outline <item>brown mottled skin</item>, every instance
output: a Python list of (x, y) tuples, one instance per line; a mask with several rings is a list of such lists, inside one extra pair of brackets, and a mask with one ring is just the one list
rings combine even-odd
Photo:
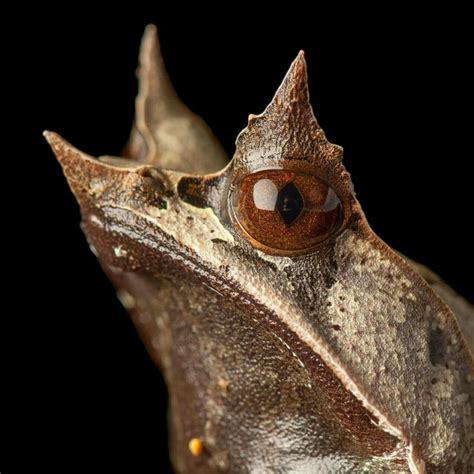
[[(300, 53), (264, 114), (249, 117), (249, 126), (238, 136), (235, 156), (228, 164), (224, 152), (207, 126), (178, 100), (163, 65), (154, 27), (148, 27), (142, 46), (136, 120), (124, 158), (92, 158), (77, 150), (53, 132), (45, 133), (81, 206), (84, 231), (103, 268), (116, 287), (150, 353), (163, 372), (170, 392), (171, 455), (176, 472), (413, 472), (474, 472), (473, 411), (474, 407), (473, 308), (433, 274), (398, 255), (372, 232), (353, 193), (350, 177), (342, 163), (342, 149), (328, 142), (314, 117), (309, 100), (304, 56)], [(268, 250), (241, 234), (229, 213), (229, 194), (243, 177), (264, 168), (282, 168), (319, 177), (335, 191), (342, 204), (341, 224), (322, 244), (298, 254)], [(194, 437), (203, 441), (203, 453), (195, 456), (187, 446)]]

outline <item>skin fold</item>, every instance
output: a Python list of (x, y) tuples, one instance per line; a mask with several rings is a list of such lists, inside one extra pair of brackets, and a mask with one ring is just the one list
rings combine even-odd
[[(399, 255), (373, 233), (355, 196), (350, 176), (342, 164), (342, 148), (328, 142), (313, 113), (309, 99), (305, 58), (300, 52), (268, 107), (260, 116), (250, 115), (248, 125), (237, 138), (235, 155), (230, 161), (206, 124), (179, 100), (164, 69), (155, 27), (149, 26), (143, 39), (138, 73), (140, 88), (136, 103), (136, 120), (123, 157), (91, 157), (75, 148), (55, 133), (44, 132), (81, 207), (83, 228), (91, 248), (127, 308), (153, 360), (163, 372), (170, 393), (170, 450), (175, 472), (287, 472), (474, 472), (474, 365), (473, 360), (474, 308), (429, 270)], [(293, 251), (264, 245), (240, 227), (233, 197), (246, 175), (272, 169), (314, 176), (328, 184), (342, 204), (338, 223), (326, 238), (313, 247)]]

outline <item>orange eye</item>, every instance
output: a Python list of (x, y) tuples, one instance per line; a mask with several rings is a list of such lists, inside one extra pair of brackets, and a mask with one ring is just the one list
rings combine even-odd
[(295, 252), (310, 249), (330, 237), (337, 229), (340, 222), (341, 210), (341, 203), (337, 195), (327, 183), (313, 175), (298, 173), (286, 170), (266, 170), (251, 174), (242, 179), (238, 185), (232, 192), (230, 198), (231, 214), (243, 233), (254, 245), (272, 253)]

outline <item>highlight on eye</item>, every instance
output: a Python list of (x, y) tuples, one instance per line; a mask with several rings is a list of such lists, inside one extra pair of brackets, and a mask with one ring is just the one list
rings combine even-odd
[(231, 192), (229, 204), (231, 215), (241, 233), (255, 246), (269, 253), (299, 253), (313, 248), (326, 240), (336, 232), (340, 224), (342, 211), (341, 201), (335, 192), (326, 182), (314, 175), (279, 169), (272, 169), (257, 172), (244, 177)]

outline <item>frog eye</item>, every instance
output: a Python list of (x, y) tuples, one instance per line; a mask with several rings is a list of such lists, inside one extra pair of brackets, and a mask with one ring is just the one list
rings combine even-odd
[(286, 170), (266, 170), (251, 174), (243, 178), (231, 192), (230, 199), (230, 213), (240, 232), (255, 246), (269, 253), (296, 253), (313, 248), (333, 235), (340, 225), (342, 210), (340, 200), (332, 188), (323, 180), (313, 175), (298, 173)]

